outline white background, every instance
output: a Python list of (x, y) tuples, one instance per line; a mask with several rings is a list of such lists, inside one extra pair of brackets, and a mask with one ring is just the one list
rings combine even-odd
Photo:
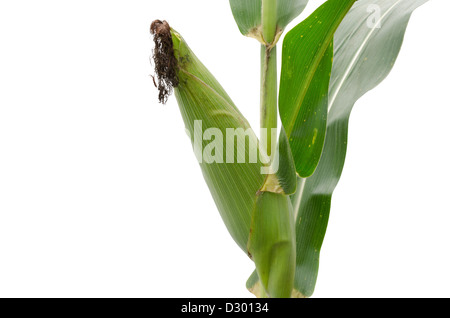
[[(149, 76), (153, 72), (149, 62), (152, 47), (149, 26), (153, 19), (165, 19), (183, 35), (198, 56), (219, 80), (255, 128), (259, 121), (259, 44), (240, 35), (226, 0), (42, 1), (0, 1), (0, 297), (251, 297), (244, 284), (254, 267), (229, 236), (204, 183), (189, 142), (174, 97), (164, 106), (158, 104), (156, 91)], [(450, 211), (449, 202), (450, 158), (449, 57), (450, 45), (448, 41), (450, 2), (445, 0), (432, 0), (413, 14), (397, 64), (388, 79), (358, 102), (351, 116), (348, 156), (344, 173), (333, 199), (330, 221), (321, 256), (321, 262), (315, 297), (450, 297)], [(297, 23), (324, 1), (312, 1)]]

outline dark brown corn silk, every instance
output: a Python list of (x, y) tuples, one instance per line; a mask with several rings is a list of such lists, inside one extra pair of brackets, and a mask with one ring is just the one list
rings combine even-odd
[(156, 20), (151, 23), (150, 32), (154, 37), (155, 47), (153, 53), (153, 58), (155, 66), (155, 71), (157, 78), (157, 87), (159, 91), (159, 101), (164, 104), (167, 102), (168, 96), (173, 92), (173, 87), (177, 87), (179, 82), (176, 72), (177, 66), (177, 61), (175, 57), (172, 38), (169, 24), (165, 21)]

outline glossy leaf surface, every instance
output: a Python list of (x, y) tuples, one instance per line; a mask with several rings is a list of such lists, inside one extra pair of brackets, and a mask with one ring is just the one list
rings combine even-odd
[[(349, 116), (356, 101), (367, 92), (379, 84), (390, 72), (395, 62), (401, 47), (405, 31), (412, 12), (428, 0), (359, 0), (344, 20), (335, 35), (335, 54), (329, 95), (330, 99), (326, 141), (320, 162), (313, 176), (306, 179), (299, 179), (297, 194), (291, 197), (296, 214), (297, 258), (296, 276), (294, 284), (297, 291), (306, 296), (311, 296), (314, 290), (318, 272), (320, 251), (327, 226), (331, 203), (332, 194), (340, 178), (343, 169), (346, 153)], [(379, 10), (379, 16), (373, 9)], [(378, 18), (374, 20), (374, 11)]]
[(282, 66), (280, 83), (279, 106), (280, 117), (290, 143), (296, 167), (297, 172), (302, 178), (312, 175), (319, 161), (322, 152), (326, 131), (329, 83), (332, 64), (333, 52), (332, 42), (334, 34), (340, 23), (352, 6), (355, 0), (329, 0), (301, 23), (287, 33), (283, 43)]

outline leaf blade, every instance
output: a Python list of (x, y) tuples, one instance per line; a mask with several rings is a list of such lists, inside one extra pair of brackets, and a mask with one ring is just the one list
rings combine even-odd
[(345, 16), (356, 0), (329, 0), (287, 34), (283, 43), (282, 64), (280, 84), (279, 105), (280, 117), (290, 143), (296, 165), (297, 172), (302, 178), (312, 175), (319, 161), (325, 139), (328, 96), (328, 90), (332, 61), (332, 45), (334, 33)]
[(230, 5), (234, 17), (240, 31), (244, 36), (249, 36), (250, 33), (259, 27), (260, 27), (262, 19), (261, 13), (262, 7), (262, 0), (249, 0), (245, 1), (239, 0), (230, 0)]
[[(367, 92), (377, 86), (390, 72), (399, 53), (409, 19), (413, 11), (428, 0), (405, 1), (401, 0), (359, 0), (344, 20), (335, 35), (335, 55), (330, 88), (330, 99), (331, 107), (329, 111), (327, 130), (323, 153), (318, 166), (314, 174), (306, 180), (298, 178), (298, 187), (304, 190), (291, 197), (294, 207), (297, 212), (296, 226), (297, 244), (297, 266), (294, 284), (296, 290), (309, 297), (314, 291), (319, 265), (319, 256), (326, 230), (330, 211), (332, 194), (339, 181), (344, 165), (347, 146), (349, 117), (352, 109), (357, 100)], [(374, 4), (378, 5), (381, 10), (380, 21), (384, 26), (378, 29), (368, 29), (360, 26), (367, 21), (371, 14), (367, 7)]]

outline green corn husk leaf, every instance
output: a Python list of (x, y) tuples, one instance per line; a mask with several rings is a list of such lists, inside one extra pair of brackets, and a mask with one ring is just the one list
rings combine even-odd
[[(262, 19), (262, 0), (230, 0), (230, 5), (234, 17), (240, 31), (243, 35), (255, 38), (264, 44), (261, 27)], [(277, 16), (276, 20), (277, 24), (278, 36), (279, 37), (288, 24), (299, 15), (303, 11), (309, 0), (277, 0), (276, 7), (277, 5)]]
[(255, 263), (259, 279), (263, 290), (258, 296), (264, 295), (274, 298), (290, 298), (292, 290), (295, 271), (295, 232), (294, 217), (291, 203), (288, 196), (281, 194), (266, 192), (261, 192), (258, 196), (253, 215), (250, 235), (248, 245), (248, 251)]
[[(282, 139), (280, 147), (279, 163), (285, 168), (275, 172), (263, 156), (266, 166), (259, 159), (258, 140), (245, 119), (216, 80), (190, 49), (182, 37), (165, 22), (155, 21), (151, 29), (155, 37), (156, 46), (155, 61), (161, 95), (160, 100), (164, 102), (173, 84), (180, 110), (204, 176), (224, 222), (235, 241), (254, 261), (260, 273), (266, 295), (274, 297), (288, 297), (292, 289), (295, 272), (295, 231), (291, 201), (286, 194), (259, 191), (270, 177), (278, 184), (281, 191), (294, 192), (296, 187), (294, 165), (288, 142)], [(252, 149), (256, 149), (256, 160), (251, 159)], [(237, 135), (230, 136), (230, 128)], [(278, 180), (278, 172), (280, 177), (285, 179)]]
[(179, 33), (169, 27), (168, 22), (156, 20), (152, 24), (150, 31), (154, 36), (155, 48), (153, 57), (157, 76), (160, 102), (165, 103), (173, 88), (183, 120), (204, 177), (223, 220), (230, 234), (243, 251), (247, 253), (247, 244), (249, 235), (251, 219), (257, 193), (267, 177), (261, 172), (264, 166), (260, 160), (258, 145), (258, 140), (247, 121), (234, 104), (226, 92), (213, 76), (194, 54)]
[[(258, 141), (256, 136), (245, 118), (239, 111), (225, 91), (213, 76), (194, 54), (177, 31), (171, 30), (175, 55), (178, 62), (178, 85), (175, 89), (175, 95), (185, 124), (198, 158), (203, 148), (203, 159), (200, 165), (204, 177), (223, 220), (232, 237), (243, 251), (247, 253), (247, 245), (253, 208), (256, 201), (256, 194), (264, 182), (266, 176), (261, 173), (261, 168), (264, 166), (259, 159), (259, 150), (256, 155), (257, 160), (250, 164), (250, 149), (258, 149)], [(217, 143), (219, 139), (209, 140), (202, 140), (200, 133), (195, 130), (195, 121), (201, 121), (203, 133), (210, 129), (223, 136), (223, 144)], [(226, 144), (230, 144), (227, 133), (227, 129), (237, 129), (234, 146), (227, 150)], [(209, 164), (218, 154), (222, 153), (223, 163), (214, 162)], [(195, 143), (195, 138), (202, 141), (199, 147)], [(244, 149), (246, 152), (239, 152), (238, 149)], [(234, 162), (229, 164), (230, 158)], [(244, 159), (246, 163), (239, 163)]]

